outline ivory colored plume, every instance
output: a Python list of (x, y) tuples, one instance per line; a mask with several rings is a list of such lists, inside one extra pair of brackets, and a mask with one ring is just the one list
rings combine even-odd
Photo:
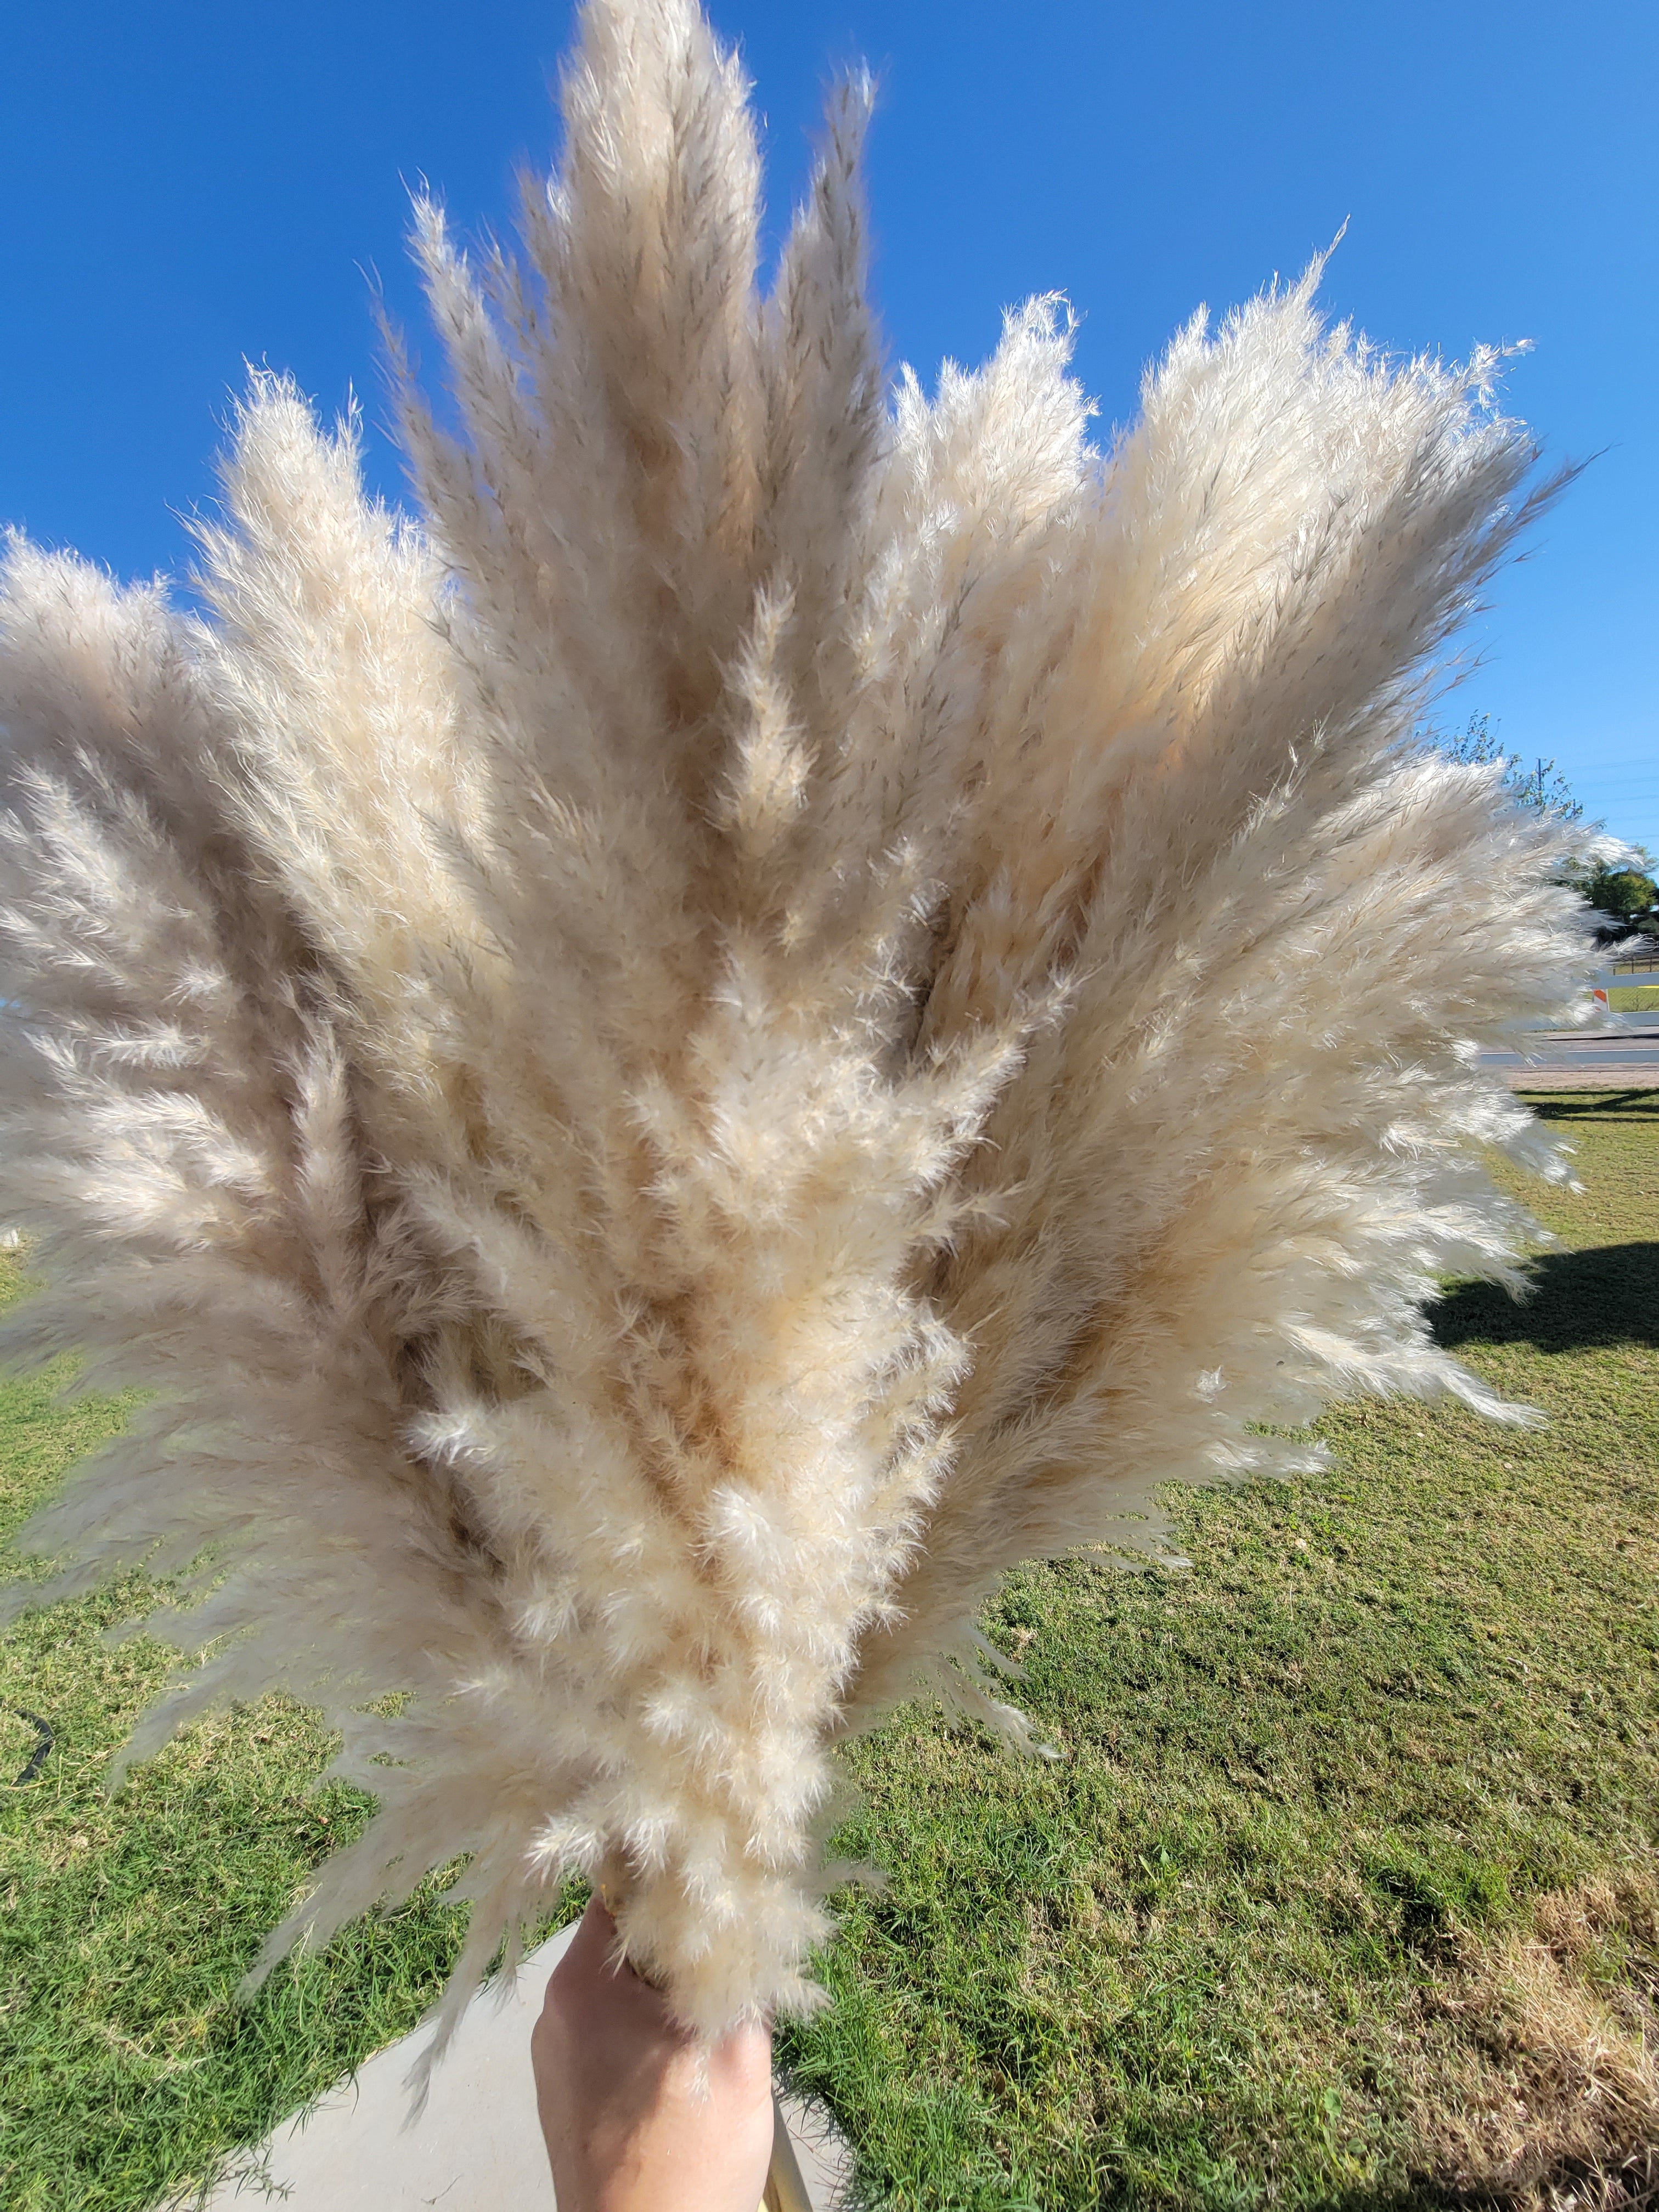
[(472, 1914), (449, 2021), (498, 1943), (573, 1870), (626, 1869), (623, 1942), (696, 2031), (811, 2003), (834, 1745), (918, 1690), (1012, 1716), (983, 1686), (975, 1616), (1010, 1565), (1084, 1544), (1155, 1548), (1154, 1486), (1307, 1467), (1281, 1432), (1355, 1391), (1439, 1393), (1505, 1412), (1430, 1338), (1421, 1306), (1443, 1273), (1514, 1279), (1529, 1224), (1482, 1170), (1486, 1145), (1559, 1175), (1551, 1149), (1477, 1051), (1573, 999), (1586, 959), (1576, 896), (1550, 884), (1557, 830), (1409, 740), (1437, 654), (1528, 518), (1533, 447), (1491, 404), (1493, 362), (1391, 363), (1316, 314), (1311, 279), (1176, 338), (1129, 431), (1097, 447), (1055, 301), (1016, 312), (983, 370), (889, 386), (868, 299), (858, 163), (866, 91), (845, 88), (769, 296), (757, 293), (757, 156), (744, 82), (688, 0), (589, 0), (565, 83), (563, 167), (525, 195), (522, 259), (468, 264), (422, 203), (416, 237), (456, 400), (453, 434), (402, 386), (417, 520), (364, 496), (353, 422), (326, 434), (290, 384), (256, 375), (225, 464), (223, 519), (202, 532), (202, 616), (15, 540), (0, 606), (0, 1218), (25, 1224), (44, 1289), (8, 1326), (13, 1358), (83, 1351), (87, 1381), (150, 1395), (33, 1527), (34, 1547), (75, 1563), (33, 1602), (139, 1560), (183, 1584), (161, 1632), (209, 1652), (138, 1731), (140, 1757), (206, 1707), (280, 1688), (325, 1710), (379, 1814), (269, 1942), (264, 1966), (462, 1856)]

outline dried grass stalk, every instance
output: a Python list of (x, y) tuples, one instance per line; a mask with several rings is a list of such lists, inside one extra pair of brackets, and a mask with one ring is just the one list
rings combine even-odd
[(1659, 1884), (1641, 1871), (1620, 1870), (1537, 1899), (1528, 1927), (1488, 1943), (1463, 1932), (1419, 1996), (1398, 2063), (1419, 2171), (1456, 2202), (1516, 2207), (1516, 2212), (1620, 2212), (1652, 2204), (1659, 2187)]
[(1442, 1272), (1514, 1280), (1530, 1225), (1482, 1171), (1486, 1144), (1557, 1176), (1561, 1164), (1476, 1050), (1572, 998), (1585, 953), (1550, 825), (1407, 741), (1435, 657), (1538, 504), (1531, 444), (1490, 402), (1494, 362), (1389, 363), (1316, 314), (1310, 277), (1175, 340), (1129, 432), (1097, 452), (1056, 301), (1014, 313), (988, 366), (889, 392), (866, 290), (859, 161), (868, 88), (843, 88), (769, 297), (756, 294), (757, 159), (744, 82), (688, 0), (590, 0), (564, 86), (564, 166), (524, 198), (524, 259), (469, 264), (423, 202), (416, 246), (447, 353), (459, 433), (400, 386), (418, 523), (364, 497), (354, 422), (325, 435), (290, 384), (255, 376), (224, 469), (224, 520), (202, 533), (204, 618), (15, 541), (2, 610), (4, 1218), (27, 1223), (48, 1286), (9, 1328), (12, 1358), (85, 1347), (88, 1382), (155, 1394), (32, 1532), (81, 1589), (123, 1559), (185, 1577), (179, 1644), (208, 1651), (134, 1739), (139, 1758), (209, 1705), (281, 1687), (328, 1711), (380, 1814), (270, 1942), (262, 1967), (463, 1854), (472, 1921), (447, 2020), (498, 1943), (571, 1869), (628, 1869), (623, 1942), (697, 2032), (815, 1997), (802, 1962), (826, 1928), (820, 1838), (835, 1741), (921, 1686), (1019, 1723), (981, 1683), (975, 1613), (1010, 1563), (1086, 1543), (1155, 1547), (1154, 1486), (1308, 1466), (1281, 1430), (1352, 1391), (1450, 1392), (1500, 1418), (1506, 1409), (1429, 1338), (1420, 1306)]

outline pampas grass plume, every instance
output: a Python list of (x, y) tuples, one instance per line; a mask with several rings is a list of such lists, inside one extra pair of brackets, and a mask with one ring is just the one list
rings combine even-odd
[(1019, 1730), (973, 1621), (1009, 1565), (1086, 1545), (1156, 1554), (1155, 1486), (1305, 1468), (1317, 1454), (1285, 1434), (1353, 1392), (1452, 1393), (1498, 1419), (1515, 1415), (1431, 1340), (1422, 1307), (1448, 1273), (1516, 1282), (1530, 1224), (1485, 1172), (1486, 1147), (1559, 1176), (1552, 1149), (1478, 1053), (1574, 999), (1586, 953), (1552, 823), (1409, 739), (1443, 648), (1540, 502), (1531, 443), (1492, 403), (1495, 361), (1389, 362), (1319, 316), (1310, 277), (1182, 331), (1146, 381), (1138, 422), (1098, 451), (1058, 301), (1017, 311), (984, 368), (890, 386), (868, 300), (859, 161), (869, 88), (842, 88), (769, 295), (757, 295), (758, 162), (744, 83), (688, 0), (589, 0), (565, 82), (563, 167), (525, 193), (522, 259), (468, 260), (426, 201), (414, 231), (459, 428), (398, 386), (421, 519), (391, 514), (363, 493), (356, 421), (324, 431), (289, 382), (254, 375), (224, 465), (222, 519), (201, 531), (200, 614), (14, 539), (0, 605), (0, 913), (3, 1218), (26, 1224), (45, 1288), (8, 1324), (13, 1359), (83, 1350), (86, 1381), (149, 1395), (30, 1532), (73, 1591), (132, 1559), (179, 1582), (166, 1632), (197, 1653), (126, 1754), (142, 1758), (206, 1707), (279, 1688), (326, 1711), (379, 1814), (269, 1942), (262, 1966), (462, 1857), (471, 1928), (444, 2014), (566, 1875), (623, 1874), (622, 1944), (696, 2032), (811, 2003), (835, 1743), (921, 1690)]

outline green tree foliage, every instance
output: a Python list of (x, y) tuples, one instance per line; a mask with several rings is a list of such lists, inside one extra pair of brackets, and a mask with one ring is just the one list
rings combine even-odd
[(1517, 799), (1541, 812), (1553, 814), (1570, 822), (1583, 819), (1583, 809), (1553, 759), (1537, 758), (1529, 767), (1520, 754), (1506, 752), (1492, 730), (1490, 714), (1472, 715), (1464, 729), (1456, 732), (1430, 732), (1425, 739), (1431, 748), (1450, 759), (1472, 765), (1503, 764), (1504, 786)]
[(1635, 928), (1659, 935), (1659, 884), (1651, 875), (1636, 867), (1616, 868), (1604, 866), (1595, 868), (1576, 880), (1590, 906), (1614, 919), (1626, 930)]
[[(1447, 758), (1473, 765), (1502, 764), (1504, 786), (1523, 805), (1571, 822), (1582, 821), (1584, 811), (1553, 759), (1536, 758), (1529, 768), (1521, 755), (1506, 751), (1492, 731), (1489, 714), (1474, 715), (1459, 732), (1425, 731), (1422, 742)], [(1655, 862), (1646, 852), (1636, 847), (1614, 858), (1589, 858), (1569, 863), (1563, 872), (1598, 914), (1607, 917), (1611, 926), (1601, 932), (1602, 942), (1613, 942), (1637, 931), (1659, 936), (1659, 880), (1656, 880)]]

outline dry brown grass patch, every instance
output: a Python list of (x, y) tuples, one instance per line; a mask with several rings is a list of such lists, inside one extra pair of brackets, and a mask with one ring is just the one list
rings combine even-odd
[(1659, 2203), (1659, 1886), (1650, 1875), (1624, 1872), (1540, 1899), (1529, 1929), (1485, 1945), (1466, 1936), (1457, 1941), (1447, 1972), (1422, 1993), (1419, 2047), (1411, 2068), (1410, 2114), (1425, 2179), (1458, 2198), (1541, 2212), (1607, 2212)]

